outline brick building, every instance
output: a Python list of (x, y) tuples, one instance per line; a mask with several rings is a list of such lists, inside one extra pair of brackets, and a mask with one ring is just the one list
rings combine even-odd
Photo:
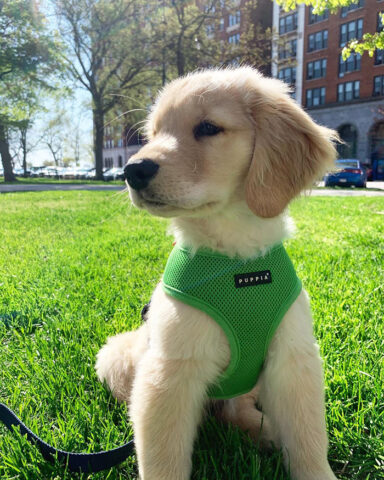
[(104, 169), (112, 168), (114, 167), (121, 168), (125, 166), (129, 158), (138, 151), (141, 146), (141, 139), (136, 130), (131, 130), (130, 128), (123, 125), (119, 122), (113, 122), (106, 126), (104, 130), (103, 166)]
[(365, 163), (370, 163), (373, 151), (384, 150), (384, 115), (380, 112), (384, 106), (384, 51), (377, 51), (374, 57), (356, 54), (343, 61), (341, 51), (348, 41), (355, 38), (360, 39), (364, 33), (374, 33), (382, 28), (379, 13), (384, 11), (383, 2), (375, 0), (359, 0), (356, 4), (341, 8), (335, 15), (326, 11), (321, 15), (314, 15), (311, 8), (301, 4), (294, 12), (284, 12), (274, 2), (273, 24), (275, 29), (279, 34), (279, 42), (274, 42), (272, 74), (294, 85), (296, 99), (316, 121), (337, 130), (348, 145), (338, 147), (340, 156), (346, 158), (358, 158)]

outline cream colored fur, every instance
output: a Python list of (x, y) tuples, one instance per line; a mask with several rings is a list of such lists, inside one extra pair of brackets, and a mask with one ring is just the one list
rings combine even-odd
[[(135, 205), (157, 215), (172, 218), (171, 227), (177, 241), (196, 249), (205, 246), (233, 256), (252, 257), (259, 250), (265, 251), (292, 233), (292, 224), (284, 209), (291, 199), (310, 185), (334, 159), (333, 132), (315, 124), (288, 95), (286, 88), (281, 82), (263, 77), (250, 67), (232, 70), (205, 71), (176, 80), (164, 89), (148, 119), (147, 128), (149, 142), (128, 163), (136, 163), (145, 157), (159, 164), (158, 173), (143, 190), (130, 190), (131, 199)], [(229, 363), (230, 351), (226, 336), (216, 322), (205, 313), (168, 296), (159, 284), (153, 293), (147, 321), (139, 330), (111, 337), (98, 354), (96, 368), (100, 381), (106, 381), (114, 396), (130, 405), (130, 414), (133, 424), (141, 480), (187, 480), (190, 476), (193, 444), (207, 399), (207, 386), (216, 380)], [(304, 290), (285, 315), (272, 340), (260, 379), (252, 392), (225, 402), (219, 417), (239, 426), (263, 445), (282, 448), (287, 468), (295, 480), (335, 480), (327, 459), (327, 439), (325, 423), (323, 375), (319, 350), (312, 332), (312, 323), (308, 297)], [(194, 127), (205, 119), (225, 129), (218, 135), (196, 139), (193, 134)]]

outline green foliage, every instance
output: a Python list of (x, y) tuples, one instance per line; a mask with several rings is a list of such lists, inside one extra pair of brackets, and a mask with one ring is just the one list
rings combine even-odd
[(77, 81), (91, 93), (93, 100), (93, 110), (99, 109), (102, 114), (107, 113), (117, 102), (117, 94), (123, 94), (126, 89), (131, 88), (144, 79), (138, 75), (143, 72), (150, 60), (144, 56), (146, 36), (141, 24), (139, 12), (140, 2), (129, 0), (62, 0), (54, 2), (61, 35), (65, 46), (62, 56), (70, 76)]
[(58, 55), (60, 45), (56, 38), (46, 30), (45, 19), (39, 10), (37, 2), (33, 0), (0, 0), (0, 140), (5, 179), (9, 181), (14, 181), (9, 144), (9, 127), (15, 127), (20, 129), (24, 153), (23, 158), (24, 168), (26, 168), (26, 135), (28, 127), (32, 124), (34, 115), (41, 107), (41, 94), (53, 90), (57, 84), (57, 78), (62, 68)]
[[(283, 7), (286, 11), (295, 9), (300, 4), (304, 4), (313, 7), (313, 12), (316, 14), (321, 14), (327, 8), (332, 13), (336, 13), (341, 8), (358, 2), (355, 0), (277, 0), (277, 3)], [(384, 32), (375, 32), (373, 33), (368, 33), (364, 34), (361, 41), (353, 40), (344, 48), (342, 53), (344, 60), (350, 56), (354, 52), (362, 54), (367, 51), (370, 56), (373, 56), (375, 49), (384, 49)]]
[[(376, 49), (384, 49), (384, 31), (380, 32), (370, 33), (365, 33), (362, 38), (362, 41), (354, 40), (350, 41), (346, 47), (344, 48), (342, 53), (344, 60), (350, 56), (352, 52), (356, 52), (362, 54), (365, 52), (368, 52), (369, 56), (373, 56)], [(382, 22), (384, 19), (384, 13), (381, 14)]]
[[(173, 241), (166, 234), (167, 222), (132, 208), (124, 194), (97, 192), (35, 192), (0, 195), (0, 345), (0, 400), (16, 410), (28, 426), (50, 443), (67, 450), (96, 451), (120, 445), (131, 437), (126, 408), (117, 404), (106, 389), (97, 380), (94, 369), (96, 354), (108, 336), (137, 327), (140, 323), (140, 311), (160, 277)], [(330, 440), (330, 462), (340, 480), (384, 480), (383, 391), (384, 307), (383, 198), (328, 198), (312, 197), (295, 201), (291, 209), (297, 224), (297, 235), (287, 243), (288, 250), (306, 289), (310, 294), (316, 333), (324, 360), (328, 428)], [(194, 451), (192, 478), (196, 480), (288, 480), (279, 452), (263, 453), (242, 433), (209, 418), (202, 426)], [(132, 480), (137, 477), (135, 456), (110, 471), (88, 475), (74, 475), (57, 465), (53, 466), (44, 461), (36, 449), (17, 433), (11, 435), (0, 425), (0, 476), (1, 480), (86, 479)]]
[(313, 11), (315, 14), (319, 14), (323, 13), (325, 9), (329, 9), (332, 13), (336, 13), (339, 8), (350, 5), (358, 2), (353, 0), (277, 0), (277, 3), (283, 7), (286, 11), (295, 9), (298, 4), (303, 4), (313, 7)]
[(199, 68), (218, 67), (246, 63), (260, 68), (270, 64), (270, 46), (271, 34), (261, 25), (257, 10), (258, 0), (248, 0), (241, 5), (241, 12), (244, 31), (238, 44), (229, 43), (221, 38), (223, 27), (222, 23), (223, 11), (233, 14), (239, 9), (239, 4), (230, 0), (208, 0), (200, 4), (205, 8), (199, 8), (196, 3), (188, 0), (177, 1), (169, 0), (149, 0), (141, 7), (142, 17), (141, 27), (146, 39), (146, 54), (150, 60), (147, 69), (148, 75), (141, 83), (116, 97), (119, 105), (108, 115), (108, 121), (114, 126), (122, 116), (120, 122), (132, 126), (143, 120), (158, 91), (165, 83)]
[[(52, 39), (44, 33), (44, 19), (37, 9), (37, 5), (32, 0), (9, 0), (0, 2), (0, 81), (4, 80), (4, 77), (11, 74), (18, 75), (18, 74), (35, 76), (42, 66), (47, 67), (50, 63), (52, 56)], [(40, 77), (35, 77), (37, 81), (45, 81)]]
[[(31, 111), (38, 106), (42, 89), (49, 90), (55, 87), (57, 83), (56, 79), (60, 71), (61, 66), (58, 56), (59, 42), (45, 29), (45, 20), (34, 1), (28, 0), (9, 0), (0, 2), (0, 120), (2, 124), (8, 123), (15, 124), (27, 118)], [(39, 93), (36, 88), (40, 89)]]

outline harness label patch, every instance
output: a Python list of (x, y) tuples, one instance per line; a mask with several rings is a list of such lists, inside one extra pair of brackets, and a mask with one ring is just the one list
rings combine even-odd
[(235, 282), (235, 287), (238, 288), (248, 287), (258, 285), (272, 283), (271, 273), (268, 269), (264, 271), (254, 272), (250, 273), (238, 274), (234, 276)]

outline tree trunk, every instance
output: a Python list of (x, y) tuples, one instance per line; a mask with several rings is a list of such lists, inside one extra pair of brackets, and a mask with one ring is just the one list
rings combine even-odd
[(103, 152), (104, 130), (104, 115), (101, 108), (97, 108), (97, 106), (94, 106), (93, 111), (94, 135), (94, 155), (95, 159), (96, 179), (99, 180), (103, 180)]
[(183, 50), (183, 40), (182, 36), (179, 36), (177, 44), (177, 64), (178, 76), (184, 76), (185, 72), (185, 58)]
[(13, 172), (12, 159), (9, 150), (9, 146), (5, 127), (0, 124), (0, 151), (4, 172), (4, 181), (9, 182), (16, 181), (16, 178)]
[(22, 128), (21, 130), (20, 128), (21, 140), (20, 138), (22, 149), (23, 159), (22, 163), (23, 171), (24, 171), (23, 176), (27, 178), (27, 128)]

